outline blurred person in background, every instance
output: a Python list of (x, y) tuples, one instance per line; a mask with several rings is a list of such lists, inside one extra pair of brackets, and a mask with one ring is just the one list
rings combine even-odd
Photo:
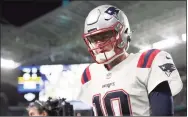
[(77, 113), (76, 116), (81, 116), (81, 113)]
[(34, 102), (30, 103), (27, 109), (29, 117), (30, 116), (73, 116), (74, 114), (74, 112), (73, 105), (72, 105), (68, 102), (64, 101), (67, 99), (63, 98), (54, 98), (48, 97), (50, 98), (46, 101), (41, 101), (37, 100)]
[(44, 102), (40, 101), (36, 100), (38, 101), (32, 102), (31, 102), (27, 108), (28, 114), (30, 116), (48, 116), (48, 112), (46, 110), (44, 106)]
[(131, 40), (131, 32), (128, 20), (126, 15), (121, 10), (114, 6), (110, 5), (102, 5), (93, 9), (88, 15), (85, 21), (84, 33), (83, 38), (88, 48), (89, 52), (95, 61), (96, 63), (91, 64), (85, 69), (81, 78), (82, 87), (79, 95), (78, 99), (92, 106), (94, 110), (96, 116), (152, 116), (170, 116), (174, 115), (173, 97), (180, 92), (183, 86), (179, 73), (175, 66), (172, 58), (170, 54), (164, 51), (156, 49), (150, 49), (144, 52), (136, 53), (137, 54), (130, 53), (132, 54), (127, 53), (128, 48)]

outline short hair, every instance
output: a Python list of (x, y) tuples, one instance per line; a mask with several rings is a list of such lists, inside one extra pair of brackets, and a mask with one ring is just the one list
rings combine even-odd
[(44, 102), (37, 100), (35, 102), (31, 102), (27, 108), (25, 109), (29, 110), (29, 108), (33, 108), (34, 106), (38, 111), (40, 115), (44, 110), (45, 112)]

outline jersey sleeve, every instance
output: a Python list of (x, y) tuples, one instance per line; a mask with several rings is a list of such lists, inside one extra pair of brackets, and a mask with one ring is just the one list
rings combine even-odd
[(89, 65), (84, 71), (81, 77), (80, 84), (80, 90), (77, 97), (77, 100), (81, 101), (86, 104), (89, 104), (91, 107), (91, 100), (89, 99), (91, 99), (90, 95), (91, 97), (91, 92), (89, 87), (90, 85), (91, 75), (90, 77)]
[[(140, 62), (140, 66), (143, 68), (149, 68), (148, 76), (146, 81), (146, 85), (148, 92), (149, 95), (151, 91), (161, 83), (165, 81), (168, 81), (171, 91), (173, 97), (174, 96), (180, 92), (183, 86), (183, 84), (180, 77), (178, 70), (177, 70), (172, 58), (170, 54), (164, 51), (162, 51), (155, 49), (151, 49), (153, 50), (149, 50), (141, 55), (142, 61), (144, 62)], [(143, 56), (145, 57), (142, 57)]]

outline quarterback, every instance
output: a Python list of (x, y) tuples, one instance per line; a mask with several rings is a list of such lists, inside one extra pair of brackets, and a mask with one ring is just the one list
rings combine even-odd
[(173, 96), (179, 93), (183, 86), (180, 76), (175, 66), (172, 58), (170, 54), (164, 51), (156, 49), (151, 49), (144, 52), (133, 54), (132, 53), (128, 54), (127, 51), (129, 44), (131, 40), (131, 32), (128, 20), (126, 16), (123, 11), (114, 6), (110, 5), (102, 5), (93, 9), (88, 15), (85, 21), (85, 24), (83, 38), (88, 48), (88, 50), (91, 55), (96, 62), (90, 65), (85, 69), (81, 78), (82, 87), (80, 92), (78, 96), (78, 99), (92, 106), (96, 116), (148, 116), (152, 115), (157, 116), (170, 116), (174, 114), (173, 109)]

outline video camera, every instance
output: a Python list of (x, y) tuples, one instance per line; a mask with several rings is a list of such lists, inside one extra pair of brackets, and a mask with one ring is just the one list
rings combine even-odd
[(49, 116), (74, 116), (74, 112), (73, 105), (69, 104), (71, 103), (66, 102), (66, 99), (65, 98), (53, 99), (51, 97), (49, 98), (48, 99), (44, 104), (44, 107), (47, 112)]

